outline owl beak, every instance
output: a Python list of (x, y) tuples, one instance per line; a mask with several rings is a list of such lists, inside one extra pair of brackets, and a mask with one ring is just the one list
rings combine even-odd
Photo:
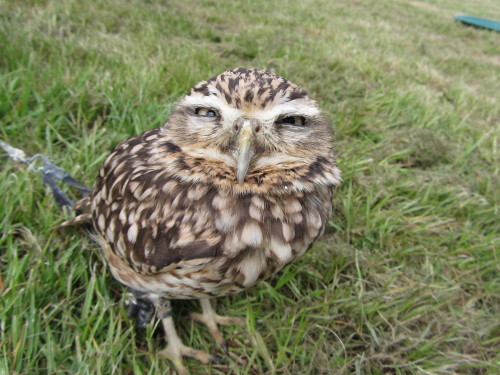
[(245, 121), (238, 135), (237, 158), (237, 179), (239, 184), (243, 183), (249, 167), (252, 150), (252, 144), (253, 132), (252, 125)]

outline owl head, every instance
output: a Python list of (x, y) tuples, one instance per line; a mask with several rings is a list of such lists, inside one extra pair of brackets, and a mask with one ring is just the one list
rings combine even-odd
[(331, 126), (322, 114), (316, 102), (310, 98), (302, 88), (270, 71), (238, 68), (223, 73), (206, 81), (198, 82), (178, 104), (163, 131), (182, 152), (183, 164), (189, 166), (190, 175), (182, 178), (208, 181), (221, 187), (241, 193), (273, 190), (278, 193), (305, 191), (313, 189), (315, 185), (336, 185), (340, 179), (332, 151)]

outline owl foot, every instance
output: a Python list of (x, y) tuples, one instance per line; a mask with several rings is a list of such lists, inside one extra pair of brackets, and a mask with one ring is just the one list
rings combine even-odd
[(179, 341), (178, 342), (172, 341), (170, 337), (167, 347), (163, 350), (158, 353), (167, 357), (174, 365), (178, 375), (189, 375), (189, 372), (183, 363), (183, 357), (189, 357), (197, 360), (204, 364), (207, 364), (211, 362), (218, 362), (216, 357), (202, 351), (191, 348), (186, 346)]
[(212, 304), (209, 299), (199, 299), (203, 310), (202, 314), (196, 313), (191, 313), (190, 316), (193, 319), (201, 322), (207, 326), (210, 333), (216, 342), (218, 348), (222, 349), (226, 355), (230, 355), (229, 354), (226, 343), (219, 329), (218, 330), (218, 325), (222, 325), (227, 326), (227, 325), (236, 324), (241, 326), (245, 325), (245, 319), (237, 317), (231, 317), (221, 316), (216, 313)]
[(211, 362), (217, 362), (217, 358), (207, 353), (185, 346), (181, 341), (176, 332), (173, 320), (171, 316), (162, 318), (162, 322), (168, 343), (166, 348), (158, 353), (167, 357), (174, 365), (178, 375), (189, 375), (189, 372), (183, 363), (183, 357), (189, 357), (197, 360), (204, 364), (207, 364)]
[(166, 348), (158, 353), (167, 357), (173, 364), (178, 374), (179, 375), (189, 375), (189, 370), (183, 365), (183, 357), (187, 357), (195, 359), (206, 365), (211, 362), (218, 362), (218, 358), (202, 351), (194, 349), (184, 345), (177, 334), (172, 316), (172, 311), (170, 301), (166, 298), (150, 294), (146, 296), (154, 305), (156, 312), (156, 316), (161, 319), (168, 344)]

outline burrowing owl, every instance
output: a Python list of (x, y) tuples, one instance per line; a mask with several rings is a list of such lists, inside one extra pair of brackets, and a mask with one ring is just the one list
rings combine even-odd
[(300, 87), (269, 71), (250, 69), (235, 69), (196, 84), (178, 104), (166, 124), (121, 142), (105, 160), (90, 198), (92, 218), (103, 253), (115, 278), (153, 302), (164, 327), (168, 342), (164, 352), (174, 363), (180, 375), (188, 372), (181, 362), (184, 355), (208, 362), (212, 356), (184, 346), (175, 333), (168, 299), (200, 299), (203, 313), (193, 315), (208, 325), (219, 346), (224, 347), (224, 341), (216, 325), (233, 321), (215, 314), (209, 299), (239, 292), (272, 275), (305, 253), (322, 233), (331, 213), (333, 188), (340, 182), (340, 173), (334, 160), (330, 127), (315, 102)]

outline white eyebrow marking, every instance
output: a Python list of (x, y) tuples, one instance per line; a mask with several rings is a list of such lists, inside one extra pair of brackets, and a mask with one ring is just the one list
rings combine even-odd
[(239, 109), (230, 106), (218, 97), (214, 96), (204, 96), (194, 95), (192, 96), (187, 96), (182, 100), (180, 104), (188, 106), (194, 108), (198, 107), (207, 108), (214, 108), (221, 114), (223, 121), (224, 127), (231, 127), (236, 119), (244, 115), (243, 111)]
[[(271, 123), (281, 116), (285, 115), (290, 116), (303, 116), (307, 118), (317, 117), (321, 112), (315, 105), (310, 102), (292, 101), (294, 102), (276, 103), (270, 108), (264, 109), (257, 111), (253, 111), (247, 115), (259, 120), (263, 123)], [(191, 107), (213, 108), (219, 111), (223, 118), (225, 125), (232, 124), (237, 118), (246, 115), (243, 110), (232, 107), (215, 95), (206, 96), (202, 95), (191, 95), (184, 97), (180, 104)]]
[(301, 103), (297, 102), (291, 103), (288, 102), (283, 104), (278, 104), (269, 109), (265, 109), (257, 113), (256, 113), (255, 117), (264, 122), (268, 121), (272, 121), (283, 115), (298, 116), (302, 116), (311, 118), (319, 115), (321, 110), (307, 103)]

